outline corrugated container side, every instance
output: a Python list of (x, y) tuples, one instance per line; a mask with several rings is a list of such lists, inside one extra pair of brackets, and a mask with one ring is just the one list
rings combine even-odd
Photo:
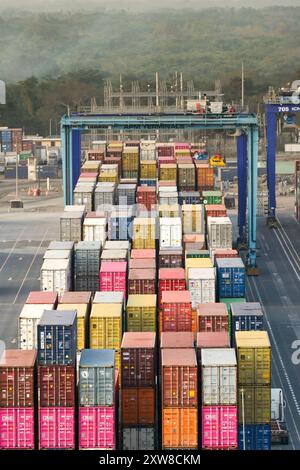
[(156, 445), (155, 444), (155, 427), (142, 427), (123, 427), (122, 432), (122, 449), (126, 451), (129, 450), (155, 450)]
[(237, 449), (237, 406), (202, 406), (202, 449), (222, 450)]
[(39, 449), (67, 449), (71, 450), (75, 448), (75, 409), (70, 407), (69, 408), (63, 407), (54, 407), (50, 408), (39, 408)]
[(162, 449), (178, 449), (182, 448), (187, 449), (198, 449), (198, 420), (197, 418), (198, 410), (194, 408), (164, 408), (162, 412)]
[(0, 408), (0, 449), (11, 449), (9, 450), (18, 449), (34, 449), (35, 447), (34, 419), (35, 413), (33, 407), (19, 408), (6, 407), (4, 408)]
[(79, 407), (79, 449), (107, 449), (112, 450), (116, 449), (116, 424), (115, 407)]
[(122, 425), (155, 425), (155, 388), (122, 388), (121, 395), (122, 417), (121, 419)]

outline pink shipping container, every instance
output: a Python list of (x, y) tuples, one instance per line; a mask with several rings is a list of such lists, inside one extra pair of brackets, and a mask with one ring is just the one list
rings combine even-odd
[(0, 408), (0, 449), (34, 449), (35, 436), (34, 435), (34, 408), (30, 407), (25, 408)]
[(114, 450), (116, 447), (116, 440), (115, 407), (79, 407), (79, 449), (105, 449)]
[(58, 295), (56, 292), (44, 291), (31, 291), (29, 294), (25, 303), (28, 304), (51, 304), (56, 305), (57, 303)]
[(39, 449), (75, 449), (75, 409), (68, 407), (52, 407), (50, 408), (39, 408)]
[(102, 262), (100, 270), (100, 291), (120, 291), (124, 293), (124, 297), (126, 300), (126, 289), (127, 267), (127, 262)]
[(202, 449), (221, 450), (237, 449), (237, 406), (202, 406)]

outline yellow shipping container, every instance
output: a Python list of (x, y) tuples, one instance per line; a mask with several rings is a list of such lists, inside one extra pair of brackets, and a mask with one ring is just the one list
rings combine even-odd
[(86, 348), (87, 332), (88, 321), (89, 313), (89, 304), (59, 304), (58, 307), (59, 310), (76, 310), (77, 314), (77, 351), (80, 351)]
[(160, 181), (177, 181), (177, 165), (175, 164), (161, 164), (160, 167), (159, 173), (159, 177)]
[(154, 218), (148, 218), (135, 218), (133, 224), (133, 249), (155, 249), (156, 233), (156, 222)]
[(214, 266), (210, 258), (187, 258), (185, 264), (186, 281), (187, 280), (188, 280), (189, 269), (192, 268), (213, 268)]
[(271, 381), (271, 347), (267, 331), (241, 331), (235, 333), (237, 354), (238, 370), (238, 385), (248, 385), (246, 384), (259, 385), (270, 385)]
[(191, 204), (183, 204), (182, 207), (183, 231), (184, 234), (194, 233), (203, 234), (204, 232), (204, 213), (202, 204), (195, 205)]
[(132, 147), (127, 147), (123, 150), (122, 159), (122, 169), (125, 171), (138, 170), (139, 164), (139, 153), (138, 148)]
[(93, 304), (90, 319), (90, 349), (120, 349), (122, 334), (122, 304), (109, 304), (99, 303), (97, 304)]
[(127, 329), (128, 332), (156, 332), (156, 312), (157, 296), (153, 294), (148, 294), (142, 295), (136, 294), (138, 295), (129, 295), (126, 309)]
[(114, 172), (101, 172), (98, 178), (98, 181), (101, 182), (108, 182), (117, 183), (118, 181), (118, 175), (116, 171)]
[(140, 178), (143, 179), (156, 179), (157, 177), (157, 172), (156, 161), (141, 161), (140, 166)]
[(163, 205), (159, 205), (159, 217), (168, 217), (172, 218), (176, 217), (180, 217), (180, 206), (177, 204), (170, 205), (166, 204), (161, 204)]

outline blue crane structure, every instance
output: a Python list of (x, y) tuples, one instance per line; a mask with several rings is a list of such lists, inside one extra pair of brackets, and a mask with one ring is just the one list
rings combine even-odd
[(257, 185), (258, 139), (258, 121), (255, 114), (177, 114), (123, 114), (119, 115), (113, 114), (74, 114), (62, 117), (61, 124), (64, 200), (64, 204), (73, 204), (73, 190), (80, 174), (81, 152), (81, 133), (96, 128), (107, 129), (152, 131), (158, 129), (211, 130), (233, 131), (237, 133), (238, 189), (238, 214), (239, 238), (244, 241), (247, 236), (248, 253), (246, 262), (248, 274), (258, 274), (256, 255), (256, 219)]
[(293, 115), (300, 112), (299, 86), (300, 82), (298, 81), (294, 81), (288, 90), (282, 91), (277, 94), (274, 89), (270, 86), (268, 95), (264, 98), (265, 104), (266, 130), (266, 137), (267, 169), (268, 204), (268, 215), (267, 222), (270, 227), (277, 227), (276, 216), (276, 158), (277, 136), (277, 120), (283, 115)]

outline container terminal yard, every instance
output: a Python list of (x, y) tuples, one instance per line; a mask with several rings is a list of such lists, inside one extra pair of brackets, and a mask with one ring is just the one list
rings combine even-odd
[[(300, 111), (291, 97), (300, 92), (300, 82), (293, 82), (289, 89), (278, 93), (271, 88), (265, 98), (265, 125), (245, 108), (225, 104), (218, 92), (202, 93), (197, 100), (179, 96), (180, 106), (160, 105), (158, 92), (156, 107), (149, 109), (116, 108), (111, 101), (106, 107), (73, 111), (61, 118), (61, 134), (45, 152), (45, 168), (32, 156), (34, 143), (25, 158), (22, 136), (7, 128), (0, 131), (5, 170), (0, 183), (1, 238), (0, 245), (1, 338), (0, 377), (0, 449), (133, 450), (300, 450), (300, 396), (299, 385), (300, 337), (299, 283), (300, 279), (299, 188), (300, 163), (293, 157), (293, 177), (279, 180), (275, 165), (277, 120)], [(207, 143), (212, 131), (235, 143), (229, 159), (217, 146), (208, 150)], [(160, 130), (167, 130), (171, 133), (179, 129), (186, 133), (185, 138), (157, 138)], [(92, 135), (98, 132), (114, 132), (114, 139), (99, 140)], [(18, 179), (18, 172), (24, 171), (20, 158), (21, 153), (27, 164), (27, 179)], [(18, 156), (13, 163), (5, 158), (14, 149)], [(263, 167), (264, 144), (267, 148), (265, 172), (260, 171)], [(144, 134), (137, 139), (129, 136), (131, 132)], [(58, 166), (62, 159), (62, 180)]]

